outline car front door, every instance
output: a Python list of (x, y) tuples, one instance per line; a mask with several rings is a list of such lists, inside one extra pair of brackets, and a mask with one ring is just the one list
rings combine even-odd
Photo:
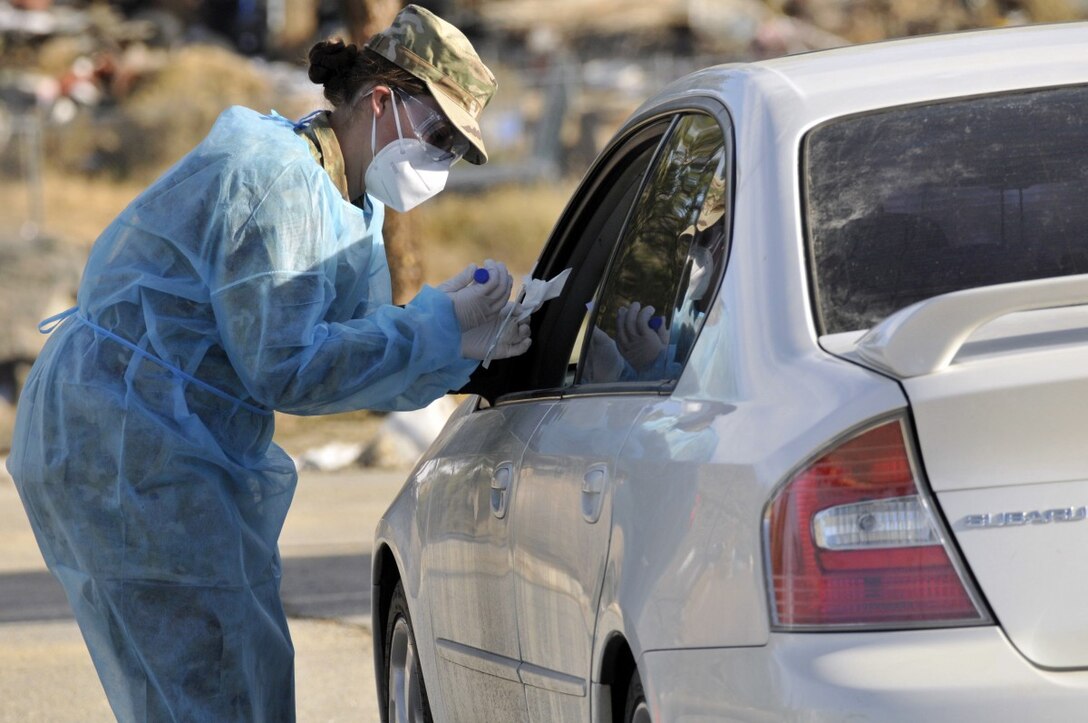
[(596, 613), (611, 527), (611, 492), (615, 470), (615, 460), (644, 401), (636, 397), (581, 397), (560, 402), (550, 410), (525, 452), (514, 515), (514, 578), (519, 624), (519, 641), (523, 660), (520, 671), (531, 721), (587, 720), (589, 709), (589, 668)]
[(509, 507), (526, 444), (552, 404), (544, 402), (475, 410), (452, 421), (429, 453), (427, 462), (417, 472), (420, 508), (429, 511), (421, 522), (422, 548), (420, 594), (430, 612), (430, 630), (434, 641), (440, 691), (428, 691), (441, 697), (441, 706), (450, 721), (514, 723), (527, 719), (519, 670), (520, 656), (515, 608)]

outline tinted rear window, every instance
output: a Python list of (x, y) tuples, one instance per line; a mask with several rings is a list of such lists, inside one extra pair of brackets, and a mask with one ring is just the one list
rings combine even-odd
[(898, 108), (841, 119), (820, 126), (807, 136), (803, 150), (807, 228), (815, 284), (818, 319), (824, 334), (869, 328), (893, 312), (922, 299), (961, 289), (1030, 279), (1088, 273), (1088, 86), (1075, 86)]

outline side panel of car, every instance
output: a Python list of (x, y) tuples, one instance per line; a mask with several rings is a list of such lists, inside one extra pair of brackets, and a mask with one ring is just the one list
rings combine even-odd
[[(1030, 665), (997, 626), (932, 631), (785, 633), (771, 623), (762, 525), (775, 489), (851, 434), (879, 420), (912, 415), (899, 382), (818, 348), (804, 248), (799, 143), (806, 130), (839, 112), (844, 98), (858, 109), (903, 95), (896, 84), (878, 80), (864, 99), (829, 94), (818, 83), (842, 84), (838, 74), (799, 83), (769, 64), (722, 77), (711, 91), (697, 78), (681, 82), (631, 122), (629, 135), (577, 195), (536, 271), (543, 279), (572, 267), (566, 293), (533, 316), (534, 338), (549, 342), (498, 369), (484, 395), (497, 406), (468, 412), (448, 428), (400, 502), (417, 519), (395, 533), (413, 578), (425, 675), (436, 696), (435, 720), (610, 720), (607, 685), (624, 684), (635, 662), (655, 719), (841, 720), (846, 715), (868, 720), (1075, 719), (1084, 699), (1082, 672), (1058, 674)], [(1075, 503), (1048, 496), (982, 505), (934, 485), (953, 521), (1010, 514), (1076, 547), (1067, 527), (1083, 519)], [(623, 351), (621, 315), (636, 304), (652, 305), (664, 352), (638, 363)], [(694, 281), (706, 257), (717, 279), (727, 259), (726, 279), (705, 295)], [(725, 194), (722, 209), (711, 203), (695, 167), (710, 169)], [(703, 123), (689, 121), (692, 114), (720, 121), (726, 145)], [(608, 362), (605, 376), (588, 373), (592, 361)], [(591, 665), (583, 666), (587, 636), (592, 642)], [(915, 83), (909, 100), (929, 97)], [(708, 98), (724, 97), (729, 114)]]
[[(846, 430), (904, 407), (903, 394), (893, 382), (849, 364), (826, 359), (817, 353), (785, 366), (780, 371), (796, 385), (745, 389), (730, 402), (676, 394), (647, 406), (633, 427), (616, 465), (612, 531), (596, 636), (595, 655), (598, 666), (604, 643), (613, 633), (625, 636), (634, 651), (688, 647), (765, 645), (769, 627), (760, 520), (773, 488), (801, 462)], [(793, 405), (789, 397), (802, 395), (805, 407)]]
[(612, 634), (625, 636), (637, 659), (643, 650), (708, 646), (757, 646), (767, 644), (769, 628), (760, 521), (773, 489), (793, 468), (851, 428), (906, 406), (901, 389), (890, 379), (829, 356), (816, 346), (808, 309), (808, 295), (801, 247), (795, 161), (782, 157), (773, 123), (762, 106), (740, 97), (730, 113), (736, 124), (737, 171), (731, 243), (725, 277), (673, 395), (647, 407), (631, 431), (617, 467), (612, 536), (595, 642), (595, 679), (600, 679), (604, 644)]
[(433, 688), (440, 685), (443, 710), (434, 712), (439, 720), (507, 723), (526, 719), (524, 696), (518, 672), (521, 657), (518, 645), (518, 625), (513, 604), (514, 590), (510, 528), (510, 507), (518, 485), (517, 477), (525, 444), (550, 407), (548, 401), (475, 411), (461, 418), (430, 453), (425, 468), (417, 475), (418, 515), (423, 518), (420, 597), (430, 613), (430, 636), (438, 677), (427, 682)]

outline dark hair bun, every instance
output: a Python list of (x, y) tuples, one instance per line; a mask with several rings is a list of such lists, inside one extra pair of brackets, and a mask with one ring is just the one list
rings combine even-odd
[(308, 76), (311, 81), (318, 84), (327, 85), (354, 65), (359, 57), (360, 51), (355, 44), (345, 45), (341, 40), (321, 41), (313, 46), (309, 52), (309, 63)]

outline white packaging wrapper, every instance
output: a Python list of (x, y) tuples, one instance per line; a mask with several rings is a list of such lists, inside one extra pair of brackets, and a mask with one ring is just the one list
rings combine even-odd
[[(521, 288), (515, 297), (516, 303), (511, 306), (508, 316), (504, 319), (490, 343), (482, 363), (482, 368), (488, 368), (491, 360), (491, 356), (499, 340), (505, 332), (512, 320), (516, 323), (522, 322), (541, 307), (545, 302), (560, 295), (571, 272), (572, 268), (567, 268), (549, 280), (535, 279), (528, 275), (523, 276)], [(518, 309), (517, 315), (513, 312)]]

